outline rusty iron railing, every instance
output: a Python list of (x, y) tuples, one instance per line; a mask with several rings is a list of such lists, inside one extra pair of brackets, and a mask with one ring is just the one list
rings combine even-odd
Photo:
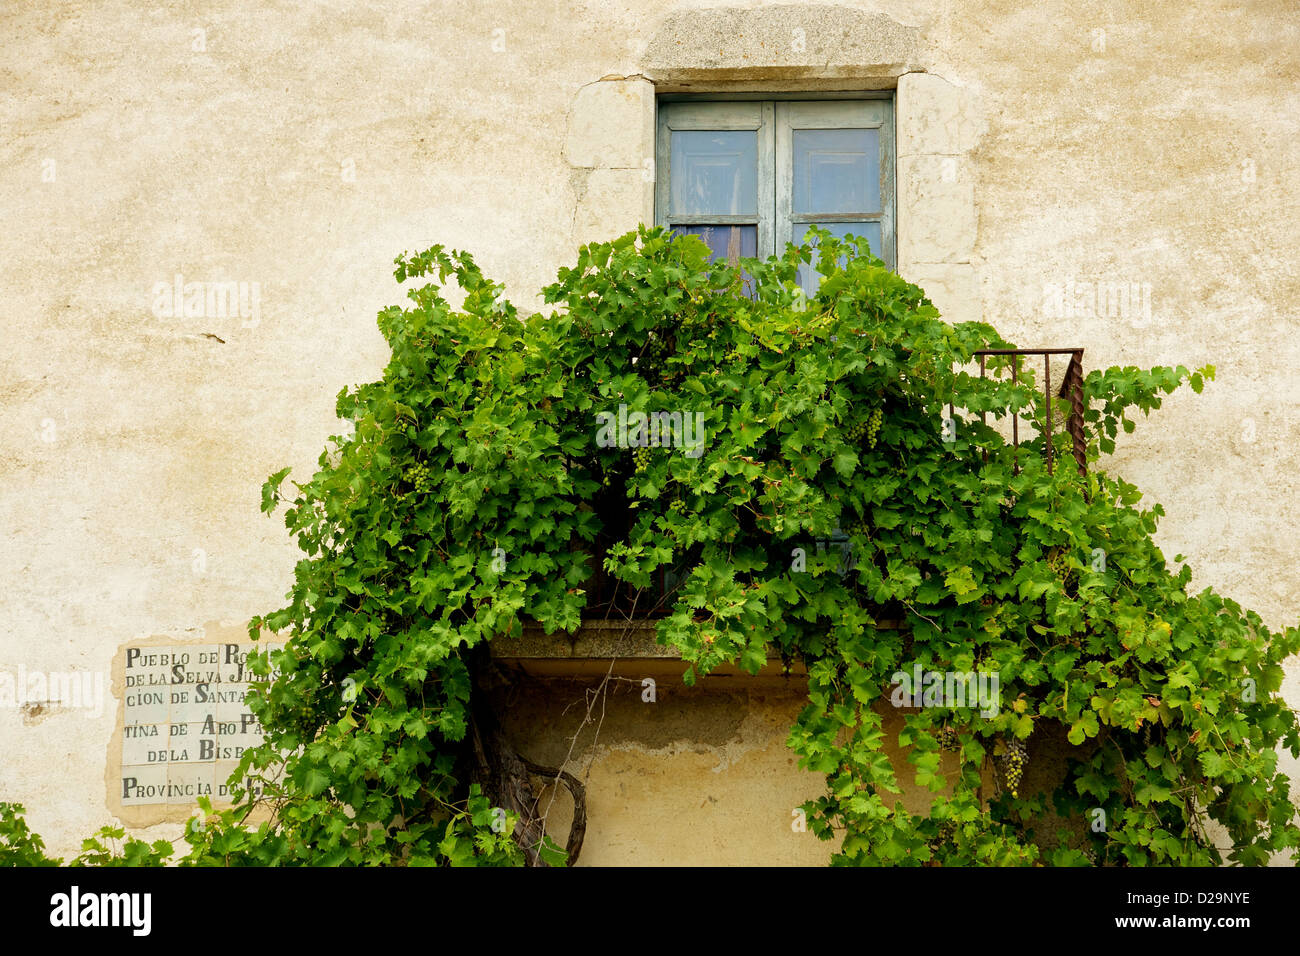
[[(981, 379), (986, 376), (986, 364), (988, 356), (1011, 356), (1012, 384), (1019, 382), (1020, 356), (1043, 356), (1044, 380), (1044, 395), (1047, 399), (1052, 393), (1050, 360), (1052, 355), (1069, 355), (1070, 359), (1057, 397), (1068, 400), (1071, 408), (1065, 427), (1072, 439), (1072, 453), (1081, 476), (1087, 474), (1086, 441), (1084, 434), (1084, 412), (1082, 359), (1084, 350), (1080, 348), (1061, 349), (992, 349), (980, 350), (975, 353), (979, 358)], [(1052, 403), (1049, 398), (1045, 403), (1045, 446), (1046, 464), (1049, 475), (1053, 472), (1054, 457)], [(1019, 415), (1015, 412), (1012, 423), (1013, 465), (1014, 470), (1018, 475)], [(981, 411), (981, 422), (986, 424), (986, 413)], [(953, 416), (953, 406), (949, 404), (949, 416)]]

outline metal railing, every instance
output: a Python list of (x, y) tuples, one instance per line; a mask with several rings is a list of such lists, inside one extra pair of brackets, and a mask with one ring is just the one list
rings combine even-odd
[[(1054, 355), (1069, 355), (1070, 359), (1057, 396), (1070, 402), (1070, 412), (1064, 427), (1072, 438), (1072, 453), (1080, 475), (1087, 474), (1086, 443), (1084, 432), (1084, 411), (1082, 362), (1084, 349), (1080, 348), (1060, 349), (988, 349), (975, 352), (979, 359), (981, 379), (986, 377), (986, 364), (989, 356), (1011, 356), (1011, 382), (1019, 383), (1020, 356), (1043, 356), (1045, 411), (1045, 447), (1046, 465), (1049, 475), (1053, 472), (1055, 450), (1053, 440), (1052, 384), (1050, 359)], [(1013, 469), (1018, 475), (1019, 425), (1019, 413), (1012, 414)], [(981, 412), (981, 422), (987, 424), (985, 412)], [(949, 404), (949, 416), (953, 416), (953, 406)]]

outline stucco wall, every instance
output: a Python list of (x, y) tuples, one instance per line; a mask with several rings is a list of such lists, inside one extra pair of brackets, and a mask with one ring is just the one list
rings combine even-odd
[[(1080, 3), (958, 0), (799, 5), (533, 2), (146, 5), (120, 2), (0, 6), (0, 210), (0, 364), (0, 528), (4, 533), (0, 670), (108, 672), (120, 644), (149, 636), (201, 640), (211, 620), (233, 625), (279, 604), (297, 555), (281, 524), (258, 513), (260, 482), (285, 463), (308, 472), (329, 433), (338, 389), (376, 377), (387, 358), (373, 316), (398, 297), (390, 274), (393, 255), (437, 243), (466, 248), (525, 305), (582, 240), (611, 235), (652, 216), (653, 94), (672, 89), (898, 89), (900, 266), (955, 319), (983, 317), (1026, 346), (1086, 346), (1086, 366), (1216, 363), (1220, 378), (1201, 397), (1179, 396), (1123, 443), (1113, 464), (1168, 508), (1161, 544), (1191, 557), (1198, 585), (1212, 584), (1278, 626), (1296, 621), (1300, 581), (1292, 519), (1300, 421), (1297, 252), (1300, 17), (1286, 0)], [(634, 726), (593, 772), (593, 803), (620, 800), (612, 830), (592, 831), (589, 860), (630, 859), (629, 834), (640, 833), (650, 860), (675, 860), (672, 846), (728, 846), (726, 860), (758, 859), (762, 851), (735, 847), (744, 826), (788, 828), (790, 796), (805, 783), (781, 748), (793, 703), (749, 689), (685, 705), (665, 737)], [(116, 702), (110, 697), (98, 715), (61, 705), (0, 710), (0, 798), (21, 800), (55, 852), (73, 852), (88, 831), (110, 821), (103, 776)], [(257, 283), (257, 308), (244, 317), (159, 317), (153, 287), (183, 281)], [(1044, 283), (1146, 283), (1152, 309), (1090, 318), (1043, 309)], [(743, 796), (726, 819), (693, 811), (721, 786)], [(618, 790), (625, 776), (680, 772), (678, 788)], [(743, 754), (712, 778), (720, 757), (690, 741)], [(810, 854), (772, 843), (771, 863)], [(1291, 667), (1286, 693), (1300, 704), (1300, 672)]]

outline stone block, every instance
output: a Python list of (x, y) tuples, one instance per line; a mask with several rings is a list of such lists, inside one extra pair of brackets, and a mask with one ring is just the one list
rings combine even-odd
[(973, 177), (963, 158), (932, 155), (912, 155), (898, 158), (898, 261), (901, 269), (917, 263), (970, 261), (976, 243), (977, 225)]
[(979, 273), (976, 267), (969, 263), (922, 263), (902, 272), (903, 277), (921, 287), (939, 310), (944, 319), (951, 323), (967, 321), (981, 321), (983, 316)]
[(585, 190), (576, 206), (573, 241), (577, 244), (611, 239), (634, 228), (641, 222), (650, 223), (653, 219), (653, 183), (638, 169), (595, 169), (587, 176)]
[(565, 157), (570, 165), (581, 168), (644, 168), (646, 161), (654, 158), (654, 85), (645, 80), (638, 78), (625, 80), (603, 80), (585, 85), (577, 93), (570, 112)]
[(958, 155), (973, 149), (982, 133), (984, 124), (971, 90), (956, 86), (939, 76), (926, 73), (910, 73), (899, 77), (896, 98), (896, 123), (897, 153), (899, 157), (921, 154)]

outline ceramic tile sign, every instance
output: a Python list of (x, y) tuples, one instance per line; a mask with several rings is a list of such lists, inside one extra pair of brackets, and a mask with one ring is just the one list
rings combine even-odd
[(247, 669), (249, 654), (283, 647), (283, 642), (250, 642), (242, 633), (238, 639), (220, 639), (194, 643), (164, 642), (157, 638), (121, 646), (114, 663), (114, 691), (119, 700), (117, 728), (109, 758), (109, 807), (134, 826), (183, 819), (191, 815), (199, 797), (208, 797), (215, 807), (232, 803), (227, 781), (246, 750), (263, 742), (262, 728), (247, 703), (250, 681), (260, 680)]

